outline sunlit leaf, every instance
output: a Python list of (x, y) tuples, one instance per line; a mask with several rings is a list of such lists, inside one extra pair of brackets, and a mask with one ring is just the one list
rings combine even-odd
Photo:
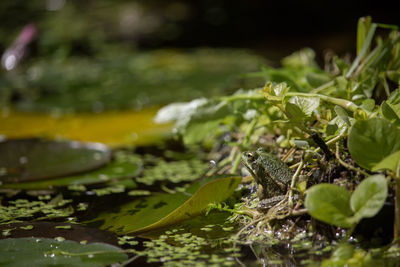
[(350, 129), (348, 141), (348, 145), (350, 153), (354, 160), (361, 166), (367, 169), (371, 169), (385, 158), (400, 149), (400, 130), (384, 119), (374, 118), (364, 121), (357, 121)]
[[(299, 112), (300, 112), (305, 116), (311, 116), (312, 112), (318, 108), (320, 100), (318, 97), (305, 97), (295, 96), (291, 98), (290, 97), (289, 101), (286, 106), (287, 111), (295, 118), (300, 115)], [(296, 110), (298, 111), (294, 111), (294, 109), (293, 105), (295, 105), (297, 109)]]
[(395, 173), (396, 173), (400, 165), (400, 150), (398, 151), (393, 153), (386, 157), (381, 161), (375, 165), (374, 166), (371, 170), (374, 171), (382, 170), (385, 169), (393, 171)]
[(85, 245), (72, 241), (67, 240), (61, 241), (57, 241), (53, 239), (39, 238), (11, 238), (9, 239), (0, 240), (0, 265), (13, 267), (26, 266), (41, 266), (45, 267), (50, 266), (91, 266), (100, 266), (109, 265), (127, 260), (127, 255), (120, 248), (102, 243), (93, 243)]
[(53, 141), (37, 139), (17, 139), (0, 142), (0, 168), (6, 169), (0, 175), (0, 181), (5, 182), (11, 182), (32, 181), (40, 179), (47, 179), (65, 175), (69, 175), (95, 169), (103, 165), (109, 161), (111, 156), (110, 150), (105, 146), (99, 143), (84, 143), (73, 141)]
[(8, 114), (0, 114), (0, 134), (10, 138), (19, 138), (43, 136), (50, 138), (63, 138), (81, 141), (96, 142), (100, 142), (113, 147), (117, 147), (122, 145), (145, 144), (153, 143), (158, 141), (170, 131), (172, 125), (166, 124), (160, 125), (152, 121), (157, 111), (157, 107), (140, 111), (114, 111), (98, 113), (82, 113), (56, 116), (52, 114), (12, 112)]
[(241, 181), (241, 177), (225, 177), (220, 178), (218, 177), (210, 177), (200, 182), (195, 183), (188, 188), (185, 192), (172, 194), (154, 194), (153, 196), (142, 198), (119, 207), (118, 212), (103, 213), (93, 220), (86, 223), (91, 226), (96, 226), (106, 230), (112, 231), (118, 234), (135, 233), (135, 234), (145, 232), (170, 225), (193, 217), (203, 212), (207, 207), (209, 203), (223, 201), (231, 195)]
[(359, 221), (363, 218), (367, 218), (375, 216), (379, 212), (383, 205), (386, 199), (387, 195), (387, 184), (385, 179), (383, 175), (375, 175), (367, 178), (362, 181), (357, 187), (353, 193), (350, 199), (350, 206), (354, 213), (354, 217), (355, 221)]
[(350, 200), (350, 192), (344, 188), (336, 185), (330, 184), (319, 184), (312, 187), (306, 191), (307, 195), (306, 194), (305, 205), (309, 214), (313, 217), (326, 223), (341, 227), (350, 227), (353, 225), (347, 220), (353, 214), (349, 204)]

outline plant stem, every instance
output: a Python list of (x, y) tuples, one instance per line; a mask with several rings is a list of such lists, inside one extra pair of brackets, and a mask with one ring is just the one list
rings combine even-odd
[[(300, 96), (305, 97), (317, 97), (326, 102), (328, 102), (332, 104), (338, 105), (352, 112), (356, 111), (359, 107), (351, 101), (343, 99), (337, 98), (332, 97), (320, 94), (312, 93), (291, 92), (287, 92), (284, 97)], [(262, 100), (266, 98), (261, 94), (257, 95), (241, 94), (237, 94), (239, 95), (235, 95), (227, 97), (223, 97), (222, 100), (230, 102), (232, 102), (240, 100)]]
[(293, 190), (295, 186), (296, 182), (304, 163), (303, 160), (302, 160), (297, 168), (295, 173), (292, 178), (290, 188), (289, 195), (288, 204), (291, 210), (293, 207), (293, 198), (292, 200), (293, 194)]
[[(250, 138), (253, 133), (258, 121), (258, 116), (255, 116), (251, 122), (250, 123), (246, 131), (244, 139), (242, 143), (242, 146), (247, 146), (250, 140)], [(237, 172), (238, 167), (240, 163), (241, 156), (240, 149), (238, 149), (239, 153), (236, 155), (231, 172), (233, 174)]]
[(285, 97), (294, 96), (313, 97), (317, 97), (326, 102), (332, 103), (333, 104), (338, 105), (352, 112), (356, 111), (359, 107), (351, 101), (343, 99), (331, 97), (325, 95), (319, 94), (309, 93), (289, 92), (287, 93), (286, 93)]

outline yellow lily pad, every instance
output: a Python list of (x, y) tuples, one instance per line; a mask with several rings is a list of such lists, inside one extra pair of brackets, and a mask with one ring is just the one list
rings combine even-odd
[(101, 113), (82, 113), (62, 115), (57, 116), (53, 114), (43, 113), (29, 113), (13, 111), (8, 112), (4, 111), (0, 112), (0, 134), (8, 138), (16, 138), (39, 137), (67, 139), (90, 142), (98, 142), (106, 144), (113, 147), (150, 144), (158, 141), (168, 133), (170, 132), (171, 126), (166, 124), (160, 125), (153, 122), (153, 118), (159, 108), (149, 108), (138, 111), (109, 111)]

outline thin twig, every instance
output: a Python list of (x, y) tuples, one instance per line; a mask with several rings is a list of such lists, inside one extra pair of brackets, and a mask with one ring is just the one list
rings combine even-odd
[(336, 151), (335, 155), (337, 160), (338, 160), (341, 165), (350, 170), (352, 170), (356, 172), (358, 172), (365, 176), (369, 176), (369, 174), (361, 169), (351, 165), (345, 162), (340, 158), (339, 151), (339, 142), (337, 142), (336, 145)]

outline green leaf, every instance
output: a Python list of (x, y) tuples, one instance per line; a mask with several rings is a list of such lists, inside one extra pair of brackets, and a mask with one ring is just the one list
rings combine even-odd
[(382, 114), (386, 119), (391, 121), (396, 120), (400, 119), (399, 118), (395, 112), (393, 110), (387, 103), (387, 101), (383, 101), (381, 104), (380, 109)]
[(202, 213), (207, 208), (209, 203), (222, 201), (229, 197), (234, 191), (241, 180), (241, 177), (210, 177), (200, 182), (194, 183), (184, 192), (172, 194), (156, 194), (125, 204), (118, 208), (118, 212), (106, 212), (101, 214), (94, 220), (87, 222), (89, 226), (98, 226), (100, 222), (100, 228), (121, 234), (132, 233), (137, 234), (168, 226), (193, 217)]
[(281, 62), (284, 67), (289, 68), (297, 68), (312, 67), (316, 67), (317, 65), (315, 61), (315, 53), (312, 49), (308, 48), (304, 48), (304, 49), (299, 50), (284, 58), (283, 58)]
[(388, 156), (378, 163), (370, 170), (375, 171), (376, 171), (385, 169), (393, 171), (395, 173), (396, 173), (400, 165), (400, 150), (396, 152), (395, 152)]
[(57, 241), (53, 239), (41, 238), (12, 238), (0, 240), (0, 265), (12, 267), (27, 266), (41, 266), (45, 267), (52, 266), (64, 267), (77, 266), (89, 267), (110, 265), (116, 263), (125, 261), (129, 258), (120, 248), (102, 243), (93, 243), (84, 245), (74, 241)]
[(357, 187), (353, 193), (350, 199), (350, 205), (353, 212), (355, 213), (353, 218), (357, 222), (363, 218), (367, 218), (375, 216), (380, 210), (384, 204), (387, 197), (387, 184), (384, 175), (373, 175), (363, 180)]
[(362, 17), (358, 20), (357, 35), (357, 55), (359, 54), (364, 44), (366, 36), (371, 24), (371, 17), (367, 16), (368, 17)]
[(400, 89), (396, 89), (398, 90), (393, 91), (386, 102), (387, 104), (393, 111), (397, 116), (397, 118), (400, 118)]
[(100, 183), (105, 183), (110, 181), (121, 180), (125, 178), (133, 177), (139, 174), (140, 170), (140, 163), (132, 157), (128, 155), (124, 155), (124, 157), (121, 153), (119, 157), (117, 153), (115, 160), (105, 166), (93, 171), (82, 174), (69, 176), (58, 178), (36, 181), (21, 183), (4, 184), (0, 186), (1, 188), (18, 189), (30, 190), (35, 189), (46, 189), (54, 187), (59, 187), (73, 185), (86, 185)]
[[(290, 112), (295, 109), (292, 108), (290, 104), (292, 104), (296, 106), (304, 115), (305, 116), (311, 116), (312, 112), (318, 108), (320, 100), (318, 97), (307, 97), (295, 96), (289, 99), (289, 106), (286, 107), (291, 109), (287, 112)], [(297, 111), (292, 115), (297, 115), (298, 111)]]
[(370, 170), (385, 158), (400, 149), (400, 130), (384, 119), (374, 118), (364, 121), (357, 121), (350, 129), (348, 141), (348, 147), (351, 155), (356, 162), (362, 167)]
[(345, 109), (337, 105), (334, 108), (335, 111), (339, 118), (341, 119), (349, 126), (351, 125), (348, 114), (347, 113)]
[(372, 112), (375, 107), (375, 100), (373, 99), (366, 99), (362, 101), (361, 107), (366, 110), (370, 112)]
[(75, 141), (53, 141), (37, 139), (17, 139), (0, 142), (0, 168), (5, 168), (5, 173), (0, 173), (0, 181), (5, 182), (12, 182), (31, 181), (41, 179), (46, 179), (88, 171), (101, 167), (109, 161), (111, 157), (111, 152), (105, 145), (98, 143), (83, 143)]
[(352, 216), (352, 212), (349, 204), (350, 198), (350, 192), (343, 188), (336, 185), (330, 184), (319, 184), (312, 187), (306, 191), (307, 195), (305, 201), (305, 205), (307, 209), (309, 214), (313, 217), (326, 223), (341, 227), (345, 227), (347, 228), (352, 226), (352, 223), (348, 221), (348, 218)]

